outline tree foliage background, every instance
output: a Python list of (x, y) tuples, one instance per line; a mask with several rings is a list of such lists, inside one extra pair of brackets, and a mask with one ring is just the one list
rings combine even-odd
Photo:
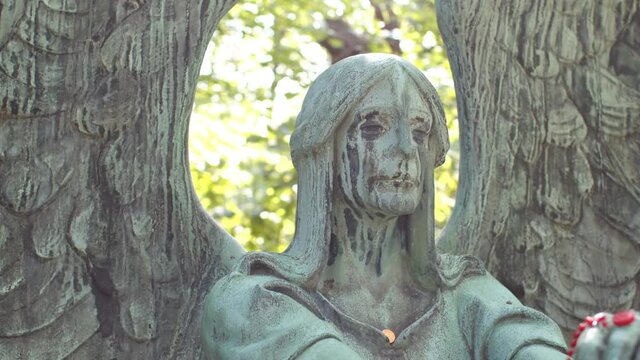
[(352, 1), (330, 0), (307, 1), (289, 0), (243, 0), (223, 19), (210, 44), (202, 66), (190, 128), (190, 153), (191, 173), (196, 191), (205, 209), (233, 236), (249, 250), (283, 251), (293, 237), (297, 179), (289, 154), (289, 139), (304, 96), (313, 79), (331, 64), (345, 57), (365, 52), (384, 52), (398, 54), (423, 70), (439, 92), (447, 115), (451, 146), (445, 164), (436, 171), (436, 231), (440, 231), (450, 214), (455, 201), (459, 153), (456, 103), (449, 65), (437, 26), (433, 0), (370, 0)]

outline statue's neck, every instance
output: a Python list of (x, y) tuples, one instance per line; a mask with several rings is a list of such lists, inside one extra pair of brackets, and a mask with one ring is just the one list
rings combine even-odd
[(411, 323), (430, 306), (433, 300), (433, 294), (423, 290), (413, 277), (407, 246), (407, 238), (405, 217), (387, 217), (359, 212), (344, 201), (334, 198), (332, 205), (332, 231), (328, 262), (321, 275), (318, 291), (343, 312), (356, 319), (381, 329), (387, 328), (402, 329)]
[(343, 201), (334, 201), (332, 212), (332, 241), (328, 266), (330, 268), (334, 267), (339, 273), (352, 275), (359, 274), (370, 277), (384, 277), (391, 276), (391, 273), (399, 273), (403, 270), (394, 271), (394, 267), (401, 267), (404, 262), (398, 259), (404, 255), (404, 246), (406, 238), (406, 234), (402, 223), (402, 219), (396, 216), (385, 216), (370, 214), (355, 210), (347, 203)]

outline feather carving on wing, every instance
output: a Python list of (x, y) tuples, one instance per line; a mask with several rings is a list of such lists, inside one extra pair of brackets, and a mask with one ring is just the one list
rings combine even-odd
[(218, 20), (235, 1), (174, 0), (0, 0), (0, 355), (9, 358), (88, 358), (100, 353), (103, 358), (136, 357), (142, 358), (173, 357), (178, 352), (188, 359), (197, 355), (197, 308), (211, 285), (243, 249), (205, 214), (193, 192), (189, 178), (185, 140), (199, 63)]
[[(0, 274), (0, 348), (4, 354), (19, 355), (8, 339), (58, 329), (52, 323), (64, 324), (73, 319), (67, 315), (71, 307), (77, 306), (79, 315), (85, 319), (78, 323), (79, 327), (91, 333), (98, 323), (87, 304), (91, 289), (88, 285), (89, 276), (83, 260), (73, 254), (66, 241), (67, 225), (73, 211), (74, 203), (69, 201), (58, 201), (56, 211), (45, 210), (60, 196), (68, 195), (72, 177), (82, 176), (83, 169), (77, 164), (87, 164), (86, 152), (78, 151), (68, 138), (70, 131), (52, 127), (67, 105), (63, 96), (76, 91), (65, 88), (65, 62), (71, 62), (78, 43), (86, 33), (86, 9), (79, 8), (71, 0), (64, 5), (55, 1), (25, 1), (1, 0), (0, 5), (0, 205), (0, 238), (4, 238)], [(68, 353), (78, 342), (71, 341), (69, 345), (60, 346), (60, 354)], [(31, 216), (40, 218), (31, 225), (27, 225)], [(28, 317), (24, 317), (24, 307), (31, 309)]]
[[(491, 271), (530, 304), (543, 309), (566, 329), (573, 328), (585, 315), (604, 310), (613, 311), (631, 306), (637, 295), (636, 280), (640, 271), (640, 94), (640, 2), (636, 0), (578, 1), (501, 1), (495, 6), (482, 5), (480, 1), (443, 0), (439, 4), (439, 19), (456, 79), (459, 100), (463, 156), (474, 159), (462, 164), (459, 196), (467, 200), (464, 206), (475, 210), (457, 209), (439, 244), (444, 250), (473, 253), (486, 261)], [(497, 204), (506, 204), (509, 215), (505, 220)], [(482, 215), (476, 221), (470, 220), (473, 213)], [(509, 197), (509, 202), (491, 199)], [(511, 166), (502, 159), (512, 157)]]

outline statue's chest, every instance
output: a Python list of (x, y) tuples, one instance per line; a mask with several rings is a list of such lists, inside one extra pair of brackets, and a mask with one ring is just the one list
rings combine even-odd
[(440, 302), (415, 317), (409, 325), (402, 329), (391, 329), (397, 339), (391, 344), (382, 330), (344, 315), (343, 319), (337, 323), (349, 346), (366, 355), (365, 358), (378, 359), (451, 359), (462, 360), (470, 358), (469, 351), (466, 346), (460, 331), (454, 307), (449, 307), (446, 302)]
[(355, 288), (350, 291), (345, 291), (328, 297), (329, 301), (349, 317), (378, 329), (392, 329), (397, 332), (408, 326), (428, 310), (433, 303), (433, 298), (422, 292), (413, 291), (408, 286), (400, 285), (393, 286), (382, 292), (371, 291), (367, 288)]

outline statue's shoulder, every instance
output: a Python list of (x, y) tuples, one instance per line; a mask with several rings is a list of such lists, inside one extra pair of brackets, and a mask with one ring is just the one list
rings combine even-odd
[(239, 300), (246, 300), (248, 295), (263, 292), (258, 290), (268, 289), (277, 284), (281, 286), (288, 285), (288, 282), (284, 280), (271, 275), (258, 274), (247, 274), (237, 271), (233, 271), (218, 280), (211, 290), (208, 296), (208, 301), (219, 302), (223, 301), (233, 304), (237, 304)]
[(208, 307), (213, 308), (222, 307), (239, 309), (244, 306), (248, 309), (254, 306), (258, 303), (265, 303), (278, 304), (284, 302), (294, 301), (303, 305), (314, 312), (317, 312), (313, 295), (309, 292), (293, 282), (274, 275), (266, 274), (247, 274), (241, 271), (233, 271), (216, 282), (207, 297), (206, 301)]
[(522, 305), (519, 301), (508, 289), (490, 274), (486, 270), (481, 260), (471, 256), (461, 256), (446, 254), (440, 254), (440, 267), (442, 276), (449, 291), (457, 298), (464, 298), (472, 302), (480, 302), (488, 304), (492, 303), (514, 305)]
[[(290, 282), (274, 276), (259, 274), (248, 274), (238, 271), (233, 271), (217, 281), (205, 298), (203, 319), (205, 324), (215, 324), (220, 328), (226, 328), (234, 324), (243, 323), (252, 324), (260, 321), (267, 313), (276, 312), (280, 309), (289, 309), (293, 307), (300, 308), (293, 303), (308, 304), (309, 295)], [(261, 312), (256, 312), (255, 309), (261, 309)]]
[(210, 291), (204, 305), (200, 334), (205, 352), (214, 359), (258, 359), (264, 354), (270, 359), (294, 359), (302, 352), (316, 342), (327, 338), (342, 339), (341, 335), (334, 325), (324, 319), (311, 293), (301, 288), (291, 281), (267, 274), (248, 274), (241, 271), (234, 271), (221, 278)]
[(487, 273), (483, 264), (482, 261), (475, 257), (467, 255), (456, 255), (443, 253), (438, 255), (438, 266), (441, 277), (446, 287), (453, 288), (459, 286), (468, 279), (481, 277), (486, 275)]

